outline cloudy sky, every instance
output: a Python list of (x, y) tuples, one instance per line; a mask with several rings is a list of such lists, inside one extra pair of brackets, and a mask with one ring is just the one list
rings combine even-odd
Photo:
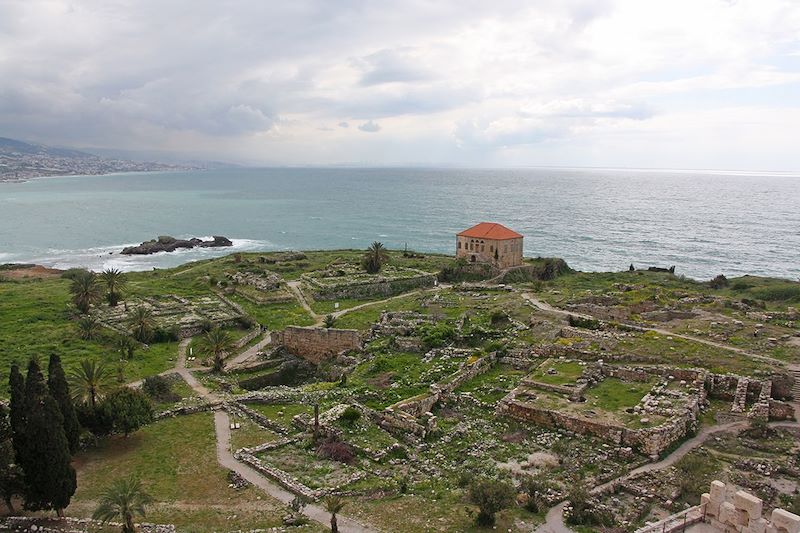
[(800, 170), (800, 0), (456, 0), (450, 1), (264, 0), (0, 0), (0, 135), (66, 146), (174, 152), (185, 156), (259, 164), (330, 164), (506, 166), (535, 165)]

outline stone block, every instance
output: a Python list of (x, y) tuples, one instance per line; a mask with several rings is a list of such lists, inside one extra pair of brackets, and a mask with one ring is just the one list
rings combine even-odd
[(726, 484), (718, 480), (714, 480), (711, 484), (710, 493), (709, 491), (711, 501), (721, 504), (725, 500), (726, 492)]
[(762, 500), (753, 495), (743, 491), (738, 491), (735, 495), (734, 500), (734, 504), (737, 509), (745, 512), (747, 516), (745, 517), (740, 517), (739, 524), (747, 526), (751, 520), (757, 520), (762, 517)]
[(800, 533), (800, 516), (783, 509), (776, 509), (772, 511), (771, 520), (772, 525), (779, 533)]
[(768, 523), (768, 521), (762, 517), (756, 520), (751, 520), (748, 527), (743, 529), (743, 533), (765, 533)]
[(717, 518), (719, 516), (720, 506), (720, 502), (712, 500), (709, 493), (705, 493), (701, 495), (701, 506), (704, 506), (705, 512), (707, 519), (713, 518)]
[(733, 503), (724, 500), (720, 507), (719, 520), (724, 523), (733, 525), (737, 523), (736, 509)]

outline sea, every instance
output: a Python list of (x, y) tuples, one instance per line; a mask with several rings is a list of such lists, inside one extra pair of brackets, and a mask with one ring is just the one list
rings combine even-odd
[[(525, 256), (562, 256), (572, 268), (587, 271), (620, 271), (634, 264), (637, 268), (675, 266), (676, 274), (705, 280), (723, 272), (728, 277), (747, 274), (800, 279), (800, 173), (664, 170), (534, 168), (498, 169), (426, 168), (236, 168), (219, 170), (41, 178), (22, 183), (0, 183), (0, 263), (34, 263), (57, 268), (86, 267), (95, 270), (114, 267), (126, 271), (164, 268), (239, 251), (259, 251), (364, 248), (376, 240), (393, 249), (406, 249), (422, 253), (454, 253), (456, 233), (482, 221), (499, 222), (523, 234)], [(233, 248), (205, 248), (142, 256), (120, 256), (122, 248), (162, 235), (181, 237), (223, 235), (233, 240)]]

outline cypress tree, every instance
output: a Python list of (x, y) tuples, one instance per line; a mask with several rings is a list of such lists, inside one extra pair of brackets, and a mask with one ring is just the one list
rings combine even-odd
[(74, 454), (78, 448), (80, 432), (80, 428), (74, 406), (70, 395), (69, 388), (64, 371), (61, 364), (60, 357), (55, 354), (51, 354), (49, 362), (48, 373), (48, 386), (50, 394), (56, 402), (62, 415), (64, 422), (63, 424), (65, 435), (69, 444), (70, 452)]
[(26, 447), (21, 464), (26, 478), (25, 507), (31, 510), (55, 509), (59, 516), (63, 516), (63, 510), (68, 504), (77, 487), (76, 474), (70, 463), (71, 459), (68, 442), (64, 430), (64, 421), (58, 406), (48, 391), (43, 375), (37, 361), (31, 358), (25, 385), (25, 404), (28, 410), (26, 424)]
[(10, 422), (13, 439), (13, 445), (17, 460), (20, 461), (25, 448), (25, 423), (26, 419), (25, 392), (25, 381), (17, 363), (12, 363), (9, 379), (10, 397)]
[(13, 445), (13, 432), (11, 427), (9, 414), (7, 409), (0, 403), (0, 495), (8, 508), (11, 515), (15, 514), (12, 500), (14, 496), (23, 494), (24, 485), (23, 480), (23, 475), (20, 467), (16, 464), (15, 451)]

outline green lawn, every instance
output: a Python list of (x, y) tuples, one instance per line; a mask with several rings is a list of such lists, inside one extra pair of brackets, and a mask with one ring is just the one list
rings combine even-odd
[[(535, 372), (531, 375), (531, 379), (540, 382), (555, 385), (568, 385), (573, 384), (582, 374), (584, 367), (577, 362), (571, 361), (554, 361), (550, 360), (541, 364)], [(549, 374), (547, 370), (552, 369), (556, 370), (556, 374)]]
[(628, 382), (620, 380), (616, 378), (606, 378), (598, 384), (588, 389), (585, 393), (587, 402), (609, 412), (618, 412), (627, 408), (636, 406), (645, 394), (649, 393), (656, 381), (644, 382)]

